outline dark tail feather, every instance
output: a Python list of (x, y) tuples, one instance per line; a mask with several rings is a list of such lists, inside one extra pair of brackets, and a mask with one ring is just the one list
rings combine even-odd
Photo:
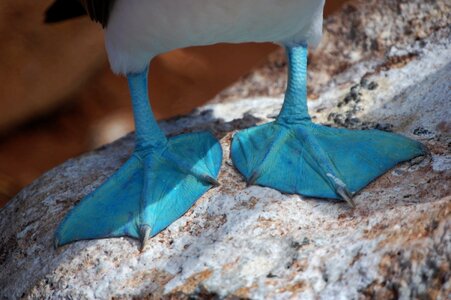
[(86, 11), (79, 1), (75, 0), (56, 0), (47, 10), (45, 13), (44, 23), (54, 23), (81, 16), (86, 15)]

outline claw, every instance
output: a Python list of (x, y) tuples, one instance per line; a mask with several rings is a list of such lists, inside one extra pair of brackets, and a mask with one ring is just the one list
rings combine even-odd
[(214, 178), (208, 175), (203, 177), (204, 180), (209, 183), (215, 187), (221, 186), (220, 185), (220, 183)]
[(149, 239), (150, 239), (151, 227), (148, 225), (143, 225), (140, 227), (141, 245), (140, 252), (144, 252), (143, 251), (148, 243)]
[(422, 155), (415, 158), (410, 161), (410, 166), (418, 165), (419, 164), (429, 156), (429, 153), (425, 154), (427, 155)]
[(338, 186), (336, 189), (337, 194), (341, 196), (343, 200), (344, 200), (353, 208), (357, 207), (356, 206), (356, 205), (352, 198), (352, 194), (344, 187), (342, 186)]
[(251, 176), (247, 182), (247, 186), (250, 187), (248, 186), (254, 185), (258, 178), (259, 178), (260, 174), (259, 172), (255, 171)]
[(334, 183), (336, 193), (344, 200), (353, 208), (357, 207), (352, 199), (352, 194), (347, 188), (345, 183), (339, 178), (330, 173), (327, 173), (326, 176), (330, 178), (332, 182), (333, 185)]

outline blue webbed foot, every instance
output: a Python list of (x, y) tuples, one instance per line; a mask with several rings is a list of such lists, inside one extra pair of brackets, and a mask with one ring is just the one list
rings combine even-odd
[(95, 191), (83, 199), (74, 209), (70, 211), (57, 229), (55, 242), (57, 246), (80, 240), (122, 236), (127, 236), (142, 240), (143, 245), (147, 240), (161, 231), (181, 216), (209, 189), (217, 184), (216, 179), (218, 175), (222, 159), (222, 150), (220, 145), (210, 133), (191, 133), (169, 139), (165, 145), (160, 147), (137, 150), (119, 170)]
[(283, 192), (315, 197), (342, 199), (355, 206), (352, 196), (373, 180), (397, 164), (427, 153), (425, 147), (420, 143), (399, 135), (375, 130), (364, 131), (330, 128), (312, 123), (307, 108), (307, 45), (303, 44), (298, 46), (286, 48), (289, 61), (289, 73), (288, 84), (282, 109), (276, 121), (239, 132), (233, 138), (231, 153), (234, 164), (250, 184), (256, 184), (274, 188)]
[(218, 141), (209, 133), (190, 133), (167, 139), (158, 126), (150, 107), (147, 88), (147, 69), (142, 72), (128, 75), (135, 120), (136, 136), (136, 147), (134, 153), (120, 169), (96, 190), (85, 198), (68, 213), (57, 229), (55, 236), (55, 247), (79, 240), (124, 236), (140, 239), (143, 248), (148, 240), (182, 216), (210, 187), (218, 185), (217, 178), (222, 160), (222, 149)]
[(298, 124), (281, 124), (276, 121), (239, 132), (234, 136), (232, 146), (232, 157), (234, 164), (243, 175), (249, 184), (256, 184), (274, 188), (282, 192), (299, 194), (307, 196), (324, 198), (343, 199), (353, 206), (352, 195), (360, 190), (377, 177), (383, 174), (398, 163), (424, 154), (425, 150), (422, 144), (399, 135), (376, 130), (352, 130), (332, 128), (315, 124), (309, 121), (302, 122)]

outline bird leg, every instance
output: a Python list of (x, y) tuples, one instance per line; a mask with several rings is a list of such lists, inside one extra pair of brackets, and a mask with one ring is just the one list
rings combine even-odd
[(350, 130), (339, 128), (331, 128), (313, 123), (308, 113), (307, 102), (307, 45), (286, 48), (289, 64), (288, 84), (282, 109), (276, 121), (238, 132), (233, 139), (231, 152), (233, 163), (249, 183), (271, 187), (283, 192), (322, 198), (343, 199), (351, 206), (355, 206), (352, 196), (373, 180), (397, 164), (425, 154), (426, 150), (421, 143), (399, 135), (376, 130)]
[(126, 163), (102, 185), (86, 197), (68, 213), (57, 229), (55, 240), (56, 247), (79, 240), (126, 236), (140, 240), (143, 248), (150, 239), (180, 217), (210, 188), (218, 185), (217, 179), (222, 159), (222, 149), (217, 140), (208, 132), (182, 134), (168, 139), (158, 126), (151, 109), (148, 98), (147, 69), (141, 73), (128, 75), (134, 114), (136, 147), (133, 153)]

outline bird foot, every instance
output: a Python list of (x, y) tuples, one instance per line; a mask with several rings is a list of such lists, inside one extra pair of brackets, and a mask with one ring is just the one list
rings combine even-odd
[(249, 185), (254, 184), (274, 188), (282, 192), (297, 194), (313, 197), (340, 199), (345, 200), (350, 206), (354, 207), (353, 195), (373, 180), (397, 164), (422, 155), (426, 152), (425, 147), (420, 143), (399, 135), (376, 130), (352, 130), (332, 128), (315, 124), (308, 120), (299, 122), (295, 124), (286, 124), (278, 121), (247, 129), (237, 133), (233, 139), (231, 152), (233, 163), (245, 178)]
[(150, 147), (136, 150), (126, 163), (113, 175), (95, 191), (86, 197), (68, 213), (57, 229), (54, 245), (59, 246), (80, 240), (127, 236), (140, 240), (143, 249), (150, 238), (154, 236), (180, 217), (210, 188), (218, 185), (217, 179), (222, 159), (222, 149), (217, 140), (210, 133), (193, 133), (182, 135), (169, 139), (166, 144), (159, 147)]

